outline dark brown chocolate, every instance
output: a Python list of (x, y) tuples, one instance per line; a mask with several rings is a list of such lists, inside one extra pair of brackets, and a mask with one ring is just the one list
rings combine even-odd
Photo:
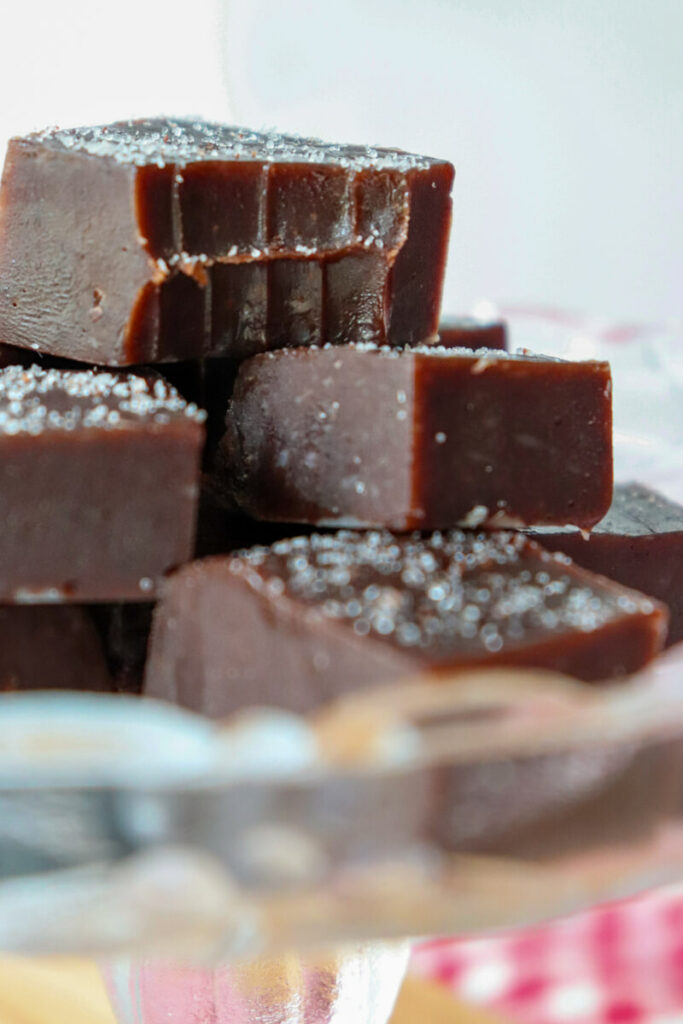
[(587, 851), (599, 837), (603, 847), (643, 840), (671, 817), (680, 788), (683, 749), (678, 739), (638, 744), (633, 742), (579, 748), (571, 752), (507, 757), (493, 762), (438, 769), (432, 837), (442, 846), (457, 851), (536, 860)]
[(21, 348), (0, 342), (0, 368), (4, 368), (8, 366), (19, 366), (28, 367), (32, 365), (38, 365), (44, 368), (50, 368), (63, 361), (51, 359), (52, 357), (42, 355), (30, 349)]
[(11, 366), (0, 370), (0, 517), (4, 525), (0, 537), (0, 601), (38, 604), (57, 601), (151, 600), (161, 575), (192, 557), (199, 486), (199, 464), (203, 440), (202, 413), (187, 403), (164, 380), (121, 374)]
[(153, 606), (150, 602), (125, 604), (57, 605), (0, 605), (0, 691), (48, 689), (137, 693), (141, 691)]
[(31, 607), (4, 605), (0, 607), (0, 692), (39, 689), (60, 689), (106, 691), (112, 688), (111, 679), (100, 637), (86, 607), (45, 605)]
[(589, 535), (576, 530), (531, 530), (530, 535), (549, 550), (564, 552), (580, 565), (655, 598), (667, 605), (670, 613), (668, 645), (683, 640), (683, 507), (642, 485), (631, 483), (615, 485), (612, 505), (605, 518), (598, 523)]
[(507, 351), (507, 324), (501, 320), (486, 321), (470, 317), (451, 317), (440, 321), (438, 329), (438, 344), (446, 348), (464, 348), (473, 350), (486, 349)]
[(10, 343), (102, 365), (126, 365), (219, 356), (240, 358), (281, 345), (372, 340), (397, 344), (420, 340), (436, 333), (450, 219), (453, 169), (449, 163), (393, 150), (334, 145), (290, 136), (258, 133), (199, 121), (146, 120), (97, 127), (43, 132), (10, 141), (0, 192), (0, 334)]
[(274, 704), (299, 712), (308, 711), (341, 694), (427, 672), (437, 681), (441, 670), (502, 665), (543, 666), (590, 682), (626, 675), (646, 664), (661, 648), (666, 628), (666, 610), (651, 600), (576, 567), (564, 556), (548, 554), (520, 533), (475, 534), (456, 531), (428, 536), (341, 532), (280, 541), (267, 548), (253, 548), (234, 557), (210, 558), (182, 568), (168, 580), (154, 620), (144, 692), (219, 717), (250, 704)]
[(195, 558), (202, 558), (210, 555), (232, 553), (245, 548), (257, 545), (266, 546), (277, 541), (291, 537), (293, 532), (300, 534), (313, 532), (313, 527), (297, 527), (294, 532), (291, 524), (271, 523), (251, 519), (235, 508), (227, 508), (220, 496), (216, 497), (211, 491), (205, 488), (200, 499), (195, 550)]
[(240, 368), (227, 419), (227, 434), (221, 446), (221, 467), (239, 505), (254, 518), (326, 525), (380, 525), (398, 530), (556, 523), (590, 527), (606, 513), (612, 496), (611, 386), (609, 365), (601, 362), (565, 362), (548, 358), (417, 346), (400, 351), (370, 346), (324, 347), (262, 354)]
[(142, 689), (148, 642), (152, 621), (153, 603), (139, 603), (95, 604), (87, 606), (88, 613), (97, 627), (101, 646), (108, 669), (111, 689), (117, 692), (138, 694)]
[[(214, 358), (162, 364), (158, 369), (162, 376), (172, 384), (186, 401), (204, 410), (206, 415), (205, 467), (209, 468), (212, 462), (213, 455), (225, 431), (225, 419), (228, 403), (231, 396), (239, 365), (236, 360), (225, 358)], [(135, 372), (149, 372), (150, 367), (138, 367)]]

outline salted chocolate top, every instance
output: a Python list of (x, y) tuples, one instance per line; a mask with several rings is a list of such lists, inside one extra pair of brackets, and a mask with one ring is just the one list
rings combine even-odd
[(245, 577), (251, 587), (273, 597), (283, 594), (316, 608), (322, 616), (348, 624), (357, 636), (373, 635), (401, 648), (414, 648), (432, 662), (449, 662), (456, 647), (459, 657), (501, 652), (506, 646), (518, 646), (544, 635), (595, 631), (625, 616), (655, 612), (654, 602), (635, 593), (596, 586), (596, 581), (570, 568), (569, 559), (545, 552), (520, 533), (500, 532), (485, 534), (454, 530), (404, 538), (380, 531), (317, 534), (279, 541), (267, 548), (258, 547), (242, 552), (231, 564), (231, 572)]
[(503, 665), (545, 668), (594, 682), (630, 674), (643, 666), (660, 651), (666, 627), (666, 611), (653, 601), (574, 566), (566, 556), (546, 552), (520, 533), (500, 532), (476, 534), (460, 531), (395, 536), (385, 531), (344, 531), (285, 539), (229, 557), (215, 556), (186, 565), (168, 579), (155, 612), (145, 676), (145, 693), (219, 718), (246, 706), (271, 704), (304, 713), (344, 694), (416, 676), (437, 682), (444, 672)]
[(47, 129), (27, 136), (47, 144), (136, 165), (178, 163), (213, 160), (278, 163), (304, 163), (338, 165), (354, 172), (374, 168), (382, 170), (393, 169), (404, 173), (414, 169), (424, 169), (441, 161), (395, 149), (367, 146), (332, 144), (317, 138), (309, 138), (272, 131), (261, 132), (238, 126), (228, 126), (199, 119), (155, 118), (123, 121), (99, 126)]
[(0, 435), (8, 436), (22, 434), (38, 435), (55, 431), (94, 430), (116, 430), (151, 424), (168, 424), (171, 420), (189, 418), (201, 424), (207, 415), (195, 405), (186, 403), (171, 385), (161, 378), (152, 379), (132, 374), (124, 375), (89, 370), (77, 371), (33, 367), (10, 366), (0, 369)]

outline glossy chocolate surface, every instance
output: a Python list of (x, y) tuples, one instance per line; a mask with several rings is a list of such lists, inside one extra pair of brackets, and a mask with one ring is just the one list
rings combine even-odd
[(380, 525), (398, 530), (553, 523), (590, 527), (607, 512), (612, 494), (611, 386), (609, 365), (597, 362), (565, 362), (549, 358), (418, 346), (401, 350), (363, 346), (329, 347), (262, 354), (240, 368), (227, 419), (228, 430), (221, 447), (222, 470), (243, 510), (255, 518), (323, 525)]
[(192, 557), (203, 437), (203, 413), (186, 403), (166, 381), (127, 374), (11, 366), (0, 371), (0, 514), (4, 525), (0, 538), (0, 599), (5, 602), (38, 603), (65, 601), (151, 600), (161, 575)]
[(574, 530), (549, 530), (530, 531), (533, 537), (550, 550), (564, 552), (584, 567), (658, 599), (668, 606), (670, 614), (668, 645), (683, 640), (683, 507), (648, 488), (636, 483), (615, 485), (612, 505), (606, 516), (586, 535)]
[(343, 531), (284, 540), (230, 557), (209, 558), (182, 568), (167, 581), (154, 621), (144, 692), (218, 717), (248, 704), (272, 704), (304, 712), (349, 690), (366, 688), (428, 671), (438, 680), (439, 671), (480, 666), (517, 665), (551, 668), (590, 682), (625, 675), (647, 663), (662, 648), (667, 614), (657, 603), (573, 566), (564, 555), (551, 555), (519, 533), (472, 534), (459, 531), (405, 537), (378, 531), (359, 533)]
[(39, 133), (10, 141), (0, 192), (0, 335), (10, 343), (102, 365), (131, 365), (216, 356), (242, 357), (281, 345), (371, 340), (401, 344), (435, 335), (451, 215), (452, 166), (446, 162), (393, 150), (334, 145), (272, 133), (264, 134), (204, 122), (163, 119)]

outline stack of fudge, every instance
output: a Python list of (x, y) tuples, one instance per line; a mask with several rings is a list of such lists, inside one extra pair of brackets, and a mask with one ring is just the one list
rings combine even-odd
[(434, 682), (460, 669), (506, 665), (546, 667), (592, 683), (629, 675), (683, 635), (683, 510), (637, 484), (613, 488), (610, 368), (604, 361), (569, 362), (507, 350), (505, 326), (462, 319), (438, 325), (455, 174), (450, 163), (402, 152), (253, 132), (196, 121), (150, 120), (32, 134), (9, 143), (0, 194), (0, 689), (63, 688), (143, 692), (217, 717), (251, 704), (272, 704), (303, 713), (345, 692), (419, 675)]

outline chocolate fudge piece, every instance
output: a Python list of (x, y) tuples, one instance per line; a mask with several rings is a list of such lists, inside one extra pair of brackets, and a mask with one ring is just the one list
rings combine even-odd
[(679, 740), (664, 739), (657, 742), (649, 741), (586, 745), (581, 749), (544, 754), (508, 756), (482, 764), (471, 764), (437, 768), (432, 835), (439, 845), (454, 851), (537, 860), (586, 851), (597, 844), (603, 847), (644, 840), (672, 818), (680, 791), (683, 748)]
[(403, 351), (362, 345), (278, 351), (254, 357), (241, 366), (227, 415), (227, 433), (221, 444), (222, 469), (241, 508), (255, 518), (327, 525), (380, 525), (399, 530), (488, 525), (573, 524), (588, 529), (606, 513), (612, 496), (611, 383), (609, 365), (601, 362), (565, 362), (550, 358), (416, 346)]
[(401, 537), (380, 531), (342, 532), (289, 539), (231, 556), (210, 558), (187, 565), (168, 579), (154, 618), (144, 692), (219, 718), (247, 704), (275, 704), (297, 712), (307, 711), (351, 689), (361, 689), (426, 672), (438, 680), (440, 671), (506, 665), (545, 667), (591, 682), (626, 675), (648, 662), (661, 648), (666, 628), (666, 610), (650, 599), (576, 567), (564, 555), (547, 553), (520, 533), (500, 532), (477, 534), (458, 531)]
[(465, 348), (473, 350), (483, 349), (500, 350), (506, 351), (508, 347), (507, 342), (507, 330), (505, 322), (501, 320), (486, 321), (470, 317), (450, 317), (441, 321), (438, 328), (438, 344), (447, 348)]
[(668, 645), (683, 640), (683, 508), (654, 491), (637, 483), (615, 485), (612, 505), (604, 519), (600, 521), (589, 535), (572, 529), (557, 530), (547, 529), (531, 530), (531, 535), (549, 550), (565, 552), (581, 566), (656, 598), (668, 606), (670, 614)]
[(451, 213), (452, 164), (395, 150), (339, 145), (274, 133), (260, 133), (199, 121), (161, 119), (121, 122), (106, 126), (40, 132), (10, 141), (0, 191), (0, 333), (7, 342), (102, 365), (126, 365), (220, 356), (243, 357), (275, 346), (358, 340), (403, 343), (428, 337), (436, 332)]
[(9, 602), (151, 600), (160, 576), (192, 556), (204, 414), (185, 402), (165, 381), (121, 373), (11, 367), (0, 370), (0, 517), (4, 525), (0, 538), (0, 601)]
[(75, 605), (63, 606), (47, 605), (25, 606), (1, 605), (0, 610), (0, 692), (36, 689), (58, 689), (107, 691), (111, 689), (111, 680), (100, 638), (87, 608)]

